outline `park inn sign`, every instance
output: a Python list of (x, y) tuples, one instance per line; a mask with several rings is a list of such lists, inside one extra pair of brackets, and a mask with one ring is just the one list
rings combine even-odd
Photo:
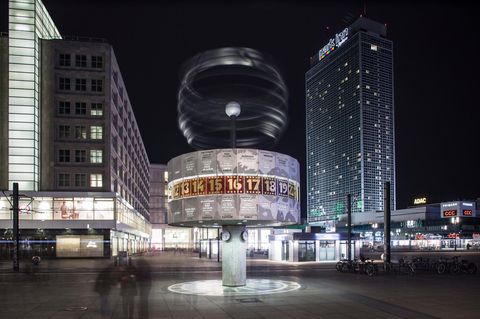
[(319, 51), (319, 61), (329, 54), (337, 48), (341, 46), (348, 38), (348, 28), (345, 28), (344, 30), (339, 33), (336, 34), (334, 38), (331, 38), (327, 44)]

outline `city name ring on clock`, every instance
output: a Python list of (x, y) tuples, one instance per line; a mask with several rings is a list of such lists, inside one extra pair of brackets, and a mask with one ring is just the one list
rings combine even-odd
[(168, 217), (169, 225), (189, 227), (218, 227), (218, 225), (242, 225), (252, 227), (257, 227), (291, 225), (299, 222), (300, 210), (300, 176), (299, 164), (297, 160), (287, 155), (269, 151), (253, 149), (215, 149), (193, 152), (178, 156), (169, 161), (168, 166), (169, 183), (168, 200), (169, 206)]

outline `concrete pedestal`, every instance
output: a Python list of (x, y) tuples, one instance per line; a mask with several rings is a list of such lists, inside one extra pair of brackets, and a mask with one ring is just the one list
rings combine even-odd
[(236, 287), (246, 285), (246, 243), (242, 238), (242, 232), (246, 231), (246, 227), (243, 225), (230, 226), (222, 226), (222, 232), (228, 231), (231, 235), (228, 241), (222, 241), (222, 280), (223, 286)]

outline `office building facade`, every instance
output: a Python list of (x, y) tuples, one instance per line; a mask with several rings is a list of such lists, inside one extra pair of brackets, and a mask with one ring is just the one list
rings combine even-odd
[[(1, 93), (0, 109), (2, 115), (0, 183), (3, 190), (12, 190), (12, 183), (17, 183), (23, 196), (20, 200), (20, 219), (21, 237), (25, 239), (22, 249), (25, 254), (33, 253), (59, 257), (108, 257), (122, 251), (139, 252), (149, 248), (151, 228), (149, 210), (149, 161), (113, 49), (108, 43), (101, 39), (65, 37), (61, 36), (40, 0), (36, 0), (9, 1), (9, 33), (0, 37)], [(7, 254), (11, 231), (10, 193), (7, 191), (0, 199), (0, 229), (4, 229), (2, 256)]]
[(383, 210), (383, 183), (389, 180), (391, 184), (391, 208), (395, 210), (395, 153), (393, 75), (393, 44), (386, 36), (386, 25), (361, 17), (350, 26), (335, 35), (311, 60), (311, 67), (306, 74), (307, 193), (307, 217), (309, 223), (334, 221), (345, 212), (347, 193), (352, 195), (352, 212), (362, 212)]

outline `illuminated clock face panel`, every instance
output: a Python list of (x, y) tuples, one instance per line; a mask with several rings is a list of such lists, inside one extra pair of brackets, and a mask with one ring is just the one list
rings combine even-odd
[(223, 241), (227, 241), (230, 240), (231, 237), (231, 233), (228, 231), (222, 231), (221, 236)]

